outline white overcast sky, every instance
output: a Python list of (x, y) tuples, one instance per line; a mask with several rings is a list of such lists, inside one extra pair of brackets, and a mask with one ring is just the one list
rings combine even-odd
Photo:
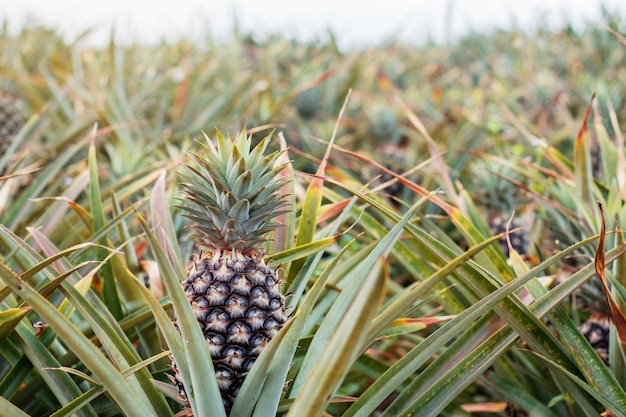
[(568, 21), (578, 24), (585, 22), (599, 22), (602, 4), (626, 17), (626, 0), (406, 0), (367, 1), (345, 0), (320, 0), (301, 2), (294, 0), (179, 0), (175, 1), (143, 0), (0, 0), (0, 19), (7, 19), (11, 30), (17, 30), (27, 21), (47, 24), (60, 30), (71, 40), (84, 29), (91, 27), (100, 28), (92, 34), (90, 42), (102, 43), (107, 40), (114, 24), (117, 38), (121, 40), (157, 41), (162, 38), (173, 39), (180, 36), (193, 37), (210, 33), (218, 36), (229, 33), (235, 19), (244, 30), (262, 34), (277, 33), (303, 40), (319, 38), (325, 39), (328, 30), (333, 32), (342, 46), (361, 46), (372, 45), (391, 38), (409, 41), (422, 42), (429, 38), (442, 42), (473, 30), (510, 26), (515, 23), (520, 27), (535, 27), (540, 17), (555, 27)]

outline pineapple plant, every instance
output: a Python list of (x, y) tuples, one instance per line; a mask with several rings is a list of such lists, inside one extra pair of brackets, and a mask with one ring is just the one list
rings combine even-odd
[[(276, 164), (280, 151), (264, 154), (271, 138), (271, 133), (253, 147), (251, 138), (244, 130), (232, 140), (230, 136), (224, 137), (218, 130), (216, 146), (205, 136), (207, 144), (199, 143), (203, 153), (191, 153), (190, 157), (194, 164), (187, 165), (188, 173), (181, 176), (185, 204), (181, 206), (185, 216), (194, 222), (191, 231), (197, 249), (191, 256), (183, 286), (205, 338), (214, 366), (225, 409), (229, 410), (247, 374), (262, 350), (286, 322), (284, 296), (279, 289), (281, 281), (276, 272), (264, 263), (263, 243), (268, 239), (264, 236), (280, 225), (273, 219), (285, 212), (286, 200), (278, 193), (284, 182), (278, 173), (283, 167)], [(182, 399), (186, 399), (185, 390), (174, 363), (175, 378)]]

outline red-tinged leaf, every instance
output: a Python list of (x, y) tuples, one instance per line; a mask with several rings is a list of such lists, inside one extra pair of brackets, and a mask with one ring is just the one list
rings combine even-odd
[(323, 83), (331, 77), (337, 72), (338, 68), (333, 68), (324, 72), (315, 78), (311, 80), (297, 86), (288, 92), (287, 98), (291, 99), (296, 96), (304, 92), (305, 91), (315, 87)]
[(472, 413), (501, 413), (506, 411), (508, 404), (505, 402), (486, 402), (484, 403), (464, 404), (460, 406), (465, 412)]
[(80, 205), (72, 201), (67, 201), (68, 206), (73, 210), (74, 210), (84, 224), (88, 229), (90, 233), (93, 233), (93, 221), (90, 213)]
[(418, 318), (403, 318), (395, 320), (391, 325), (401, 325), (414, 324), (418, 323), (423, 325), (425, 329), (426, 328), (432, 325), (447, 321), (457, 316), (455, 315), (449, 315), (447, 316), (428, 317)]
[(393, 84), (389, 78), (384, 72), (382, 69), (379, 69), (377, 73), (377, 82), (380, 89), (384, 91), (388, 91), (392, 89), (393, 88)]
[[(410, 188), (412, 188), (410, 184), (414, 184), (410, 182), (406, 184), (406, 177), (422, 168), (432, 162), (433, 158), (432, 157), (424, 161), (401, 174), (399, 174), (388, 168), (382, 164), (372, 159), (355, 152), (348, 150), (337, 145), (333, 145), (333, 148), (368, 165), (373, 167), (378, 171), (383, 172), (395, 178), (376, 187), (373, 191), (376, 191), (384, 188), (392, 184), (393, 182), (398, 181)], [(327, 171), (332, 172), (330, 168)], [(339, 175), (333, 175), (334, 178)]]
[(5, 181), (10, 179), (17, 178), (25, 176), (28, 176), (42, 169), (40, 168), (34, 168), (36, 169), (32, 169), (20, 171), (2, 176), (0, 176), (0, 181)]
[(559, 174), (569, 179), (575, 179), (575, 175), (572, 173), (571, 169), (564, 160), (563, 154), (560, 153), (556, 148), (552, 147), (547, 147), (547, 148), (543, 155), (547, 161), (549, 161), (559, 172)]
[(356, 397), (344, 396), (333, 396), (330, 400), (329, 402), (332, 403), (351, 403), (355, 402), (357, 398)]
[(333, 203), (325, 206), (321, 208), (320, 213), (318, 219), (318, 224), (329, 220), (335, 217), (345, 209), (349, 205), (351, 200), (349, 199), (337, 203)]
[(624, 151), (625, 139), (623, 134), (621, 131), (619, 121), (613, 105), (610, 100), (607, 100), (607, 105), (612, 126), (615, 134), (616, 162), (616, 174), (617, 181), (622, 198), (622, 199), (626, 200), (626, 156)]
[(585, 112), (582, 125), (579, 131), (576, 139), (574, 143), (574, 167), (576, 182), (576, 186), (580, 198), (589, 204), (593, 201), (592, 188), (593, 177), (591, 171), (590, 144), (590, 137), (587, 123), (595, 98), (595, 92), (594, 92)]
[(601, 224), (600, 237), (596, 251), (594, 264), (596, 273), (600, 279), (605, 297), (609, 308), (610, 319), (616, 328), (618, 337), (621, 344), (626, 344), (626, 318), (615, 302), (610, 292), (607, 282), (605, 268), (605, 245), (606, 225), (604, 213), (601, 204), (598, 204), (601, 216)]
[[(417, 194), (428, 199), (433, 203), (440, 207), (443, 210), (451, 217), (456, 213), (460, 213), (459, 209), (447, 203), (441, 199), (434, 193), (416, 183), (403, 177), (410, 172), (408, 172), (402, 175), (399, 175), (377, 163), (372, 161), (374, 166), (395, 177), (399, 182)], [(335, 183), (330, 178), (326, 178), (323, 180)], [(357, 156), (357, 153), (349, 153), (353, 156)]]
[(456, 188), (453, 184), (451, 178), (450, 169), (444, 160), (443, 154), (439, 149), (436, 142), (431, 136), (423, 123), (419, 117), (413, 110), (404, 100), (398, 90), (394, 89), (395, 98), (403, 108), (409, 121), (420, 133), (425, 139), (437, 172), (440, 174), (444, 189), (453, 201), (459, 201), (459, 196)]
[(457, 316), (452, 315), (450, 316), (427, 317), (417, 318), (402, 318), (394, 320), (380, 335), (382, 337), (391, 337), (415, 332), (423, 330), (429, 327), (452, 319)]
[(189, 64), (189, 52), (188, 48), (184, 48), (183, 52), (182, 63), (182, 71), (183, 73), (180, 81), (177, 86), (174, 106), (172, 114), (174, 120), (178, 120), (187, 102), (189, 86), (189, 76), (188, 72)]
[(149, 248), (149, 246), (145, 240), (136, 243), (134, 246), (135, 255), (137, 259), (141, 259), (147, 251)]
[(150, 290), (156, 299), (159, 300), (163, 297), (163, 285), (161, 281), (161, 277), (157, 262), (152, 260), (143, 260), (139, 262), (140, 266), (143, 271), (148, 277), (148, 279)]

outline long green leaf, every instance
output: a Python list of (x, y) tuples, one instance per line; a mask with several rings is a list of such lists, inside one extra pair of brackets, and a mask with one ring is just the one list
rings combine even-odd
[(324, 348), (335, 333), (339, 324), (339, 320), (346, 313), (358, 291), (362, 279), (367, 276), (377, 262), (379, 258), (384, 257), (392, 247), (402, 230), (415, 214), (427, 200), (421, 198), (374, 248), (364, 261), (351, 271), (350, 277), (346, 278), (347, 287), (342, 292), (338, 299), (333, 305), (314, 337), (311, 347), (306, 355), (299, 374), (294, 381), (292, 390), (290, 394), (291, 397), (297, 395), (315, 366), (318, 362)]
[(21, 410), (4, 397), (0, 396), (0, 409), (2, 409), (3, 416), (8, 417), (32, 417)]
[(335, 236), (329, 237), (313, 241), (300, 246), (285, 250), (281, 252), (270, 255), (268, 255), (268, 265), (273, 265), (280, 264), (298, 259), (302, 259), (319, 252), (336, 242), (342, 235), (337, 235)]
[[(277, 347), (276, 355), (260, 357), (257, 361), (259, 367), (268, 368), (267, 375), (262, 388), (259, 399), (254, 408), (254, 417), (262, 417), (276, 414), (282, 392), (293, 357), (310, 314), (318, 298), (335, 270), (335, 267), (350, 245), (346, 245), (329, 263), (321, 273), (313, 285), (306, 293), (296, 315), (290, 318), (290, 328), (282, 341)], [(322, 255), (321, 251), (307, 260), (301, 271), (306, 278), (311, 275), (315, 270)], [(237, 398), (242, 398), (238, 401), (246, 403), (248, 398), (246, 389), (248, 389), (245, 382)], [(248, 378), (254, 377), (256, 362)], [(247, 414), (233, 415), (239, 417), (247, 417)]]
[[(456, 343), (458, 348), (465, 351), (467, 356), (460, 356), (457, 364), (450, 363), (450, 359), (445, 358), (455, 353), (449, 349), (437, 359), (441, 369), (445, 372), (445, 378), (439, 377), (435, 380), (430, 380), (424, 373), (414, 381), (414, 385), (423, 387), (424, 391), (419, 395), (413, 396), (410, 407), (405, 409), (407, 413), (419, 411), (425, 415), (435, 415), (443, 409), (447, 403), (453, 400), (463, 387), (468, 384), (465, 373), (474, 372), (475, 377), (479, 375), (487, 362), (496, 358), (489, 351), (501, 350), (514, 341), (516, 336), (509, 327), (497, 331), (498, 339), (491, 338), (479, 349), (463, 349), (463, 343)], [(575, 288), (574, 283), (586, 280), (593, 272), (591, 264), (570, 277), (568, 284), (569, 291), (563, 292), (558, 292), (558, 298), (551, 294), (544, 296), (533, 305), (535, 314), (541, 316), (553, 310), (555, 306)], [(484, 311), (485, 306), (504, 295), (533, 277), (531, 273), (515, 280), (496, 291), (477, 304), (478, 309)], [(585, 415), (592, 415), (596, 412), (594, 407), (586, 402), (584, 398), (579, 398), (578, 403), (584, 410)], [(399, 406), (404, 401), (410, 392), (405, 390), (397, 400)], [(568, 383), (568, 392), (574, 395), (578, 390), (575, 385)], [(569, 373), (568, 369), (559, 364), (556, 368), (560, 372)], [(397, 415), (398, 409), (390, 407), (388, 416)], [(620, 401), (620, 396), (614, 397), (614, 404), (624, 401), (623, 393)], [(614, 383), (609, 392), (622, 389)], [(470, 316), (462, 313), (459, 318), (466, 321)], [(615, 258), (619, 252), (613, 251), (610, 258)], [(476, 312), (473, 305), (468, 311)], [(467, 330), (462, 335), (467, 335), (472, 332)], [(433, 344), (429, 344), (425, 350), (430, 349)], [(482, 326), (476, 326), (480, 332)], [(557, 289), (552, 290), (557, 293)], [(444, 326), (441, 330), (448, 327)]]
[[(93, 387), (80, 395), (75, 397), (73, 400), (54, 413), (49, 416), (51, 417), (66, 417), (72, 415), (87, 405), (96, 398), (104, 393), (104, 386), (95, 383)], [(137, 364), (131, 368), (124, 370), (123, 374), (127, 376), (155, 361), (160, 359), (160, 358), (169, 354), (169, 352), (162, 352), (162, 353)], [(152, 382), (156, 387), (163, 382), (160, 381), (152, 380)], [(161, 415), (167, 415), (169, 412), (158, 414)]]
[[(82, 393), (78, 386), (66, 372), (52, 372), (44, 368), (55, 368), (61, 366), (57, 360), (52, 354), (47, 346), (43, 345), (33, 332), (32, 327), (22, 323), (18, 330), (19, 337), (17, 341), (20, 346), (33, 365), (38, 371), (47, 385), (55, 395), (58, 401), (63, 405), (67, 404)], [(90, 416), (94, 417), (98, 415), (91, 406), (88, 406), (78, 412), (78, 416)]]
[(322, 415), (329, 400), (353, 364), (353, 362), (361, 352), (361, 345), (367, 334), (367, 330), (382, 300), (385, 281), (379, 267), (371, 269), (346, 313), (341, 319), (336, 330), (320, 356), (318, 366), (314, 367), (306, 379), (292, 405), (287, 416), (305, 416), (316, 417)]
[(155, 233), (162, 247), (166, 252), (171, 263), (176, 270), (183, 270), (183, 264), (180, 259), (181, 255), (181, 251), (179, 247), (173, 222), (169, 209), (168, 199), (165, 184), (165, 172), (162, 172), (155, 183), (150, 196), (150, 210), (156, 228)]
[[(329, 142), (324, 156), (318, 167), (316, 173), (308, 187), (305, 196), (296, 241), (296, 246), (300, 246), (308, 243), (312, 241), (317, 227), (317, 220), (323, 196), (324, 178), (326, 167), (330, 156), (331, 150), (339, 128), (339, 124), (345, 110), (351, 94), (349, 92), (345, 99), (344, 103), (337, 120), (333, 133)], [(290, 287), (300, 269), (304, 265), (305, 259), (299, 259), (291, 263), (287, 278), (287, 286)]]
[(157, 416), (150, 404), (143, 401), (145, 397), (139, 394), (135, 389), (111, 363), (82, 333), (78, 328), (43, 297), (19, 278), (10, 270), (0, 263), (0, 276), (12, 289), (14, 293), (20, 297), (39, 314), (46, 323), (55, 330), (58, 335), (64, 342), (70, 348), (105, 387), (115, 401), (123, 411), (129, 415), (138, 415)]
[(252, 416), (254, 412), (263, 415), (275, 415), (276, 407), (270, 410), (265, 409), (257, 404), (259, 398), (263, 389), (265, 380), (270, 372), (270, 368), (272, 363), (272, 359), (282, 361), (286, 359), (278, 355), (278, 350), (290, 328), (294, 321), (290, 319), (263, 350), (255, 362), (253, 368), (247, 376), (234, 402), (229, 416), (236, 417)]
[[(139, 355), (135, 350), (131, 341), (124, 332), (110, 312), (98, 297), (87, 298), (74, 286), (63, 283), (61, 289), (67, 299), (86, 320), (118, 368), (123, 369), (133, 366), (141, 361)], [(138, 384), (138, 390), (145, 395), (148, 402), (153, 405), (158, 414), (169, 412), (169, 408), (163, 397), (156, 390), (151, 381), (151, 375), (147, 370), (143, 369), (130, 377), (128, 381)], [(39, 234), (37, 230), (32, 230), (33, 236), (46, 253), (54, 253), (57, 249), (43, 236)], [(70, 265), (65, 262), (61, 272), (65, 272)], [(136, 279), (129, 274), (128, 279)], [(128, 285), (132, 285), (129, 281)]]
[[(105, 225), (104, 212), (102, 206), (102, 198), (100, 190), (99, 178), (95, 144), (96, 132), (96, 126), (94, 126), (91, 135), (91, 140), (88, 157), (90, 178), (89, 191), (92, 218), (94, 232), (98, 231)], [(121, 319), (123, 313), (117, 287), (111, 266), (108, 264), (104, 264), (101, 269), (102, 288), (103, 298), (107, 306), (117, 320)], [(97, 250), (100, 261), (106, 257), (106, 252), (102, 249)], [(105, 247), (107, 244), (107, 240), (103, 237), (99, 243)]]
[(588, 127), (588, 120), (592, 106), (592, 103), (595, 99), (595, 92), (590, 102), (588, 105), (584, 115), (582, 125), (574, 143), (574, 169), (576, 181), (576, 186), (577, 194), (581, 201), (589, 206), (593, 205), (593, 196), (592, 189), (593, 180), (590, 151), (590, 137)]
[[(524, 275), (506, 284), (468, 308), (456, 317), (429, 336), (426, 342), (420, 344), (395, 363), (376, 381), (365, 392), (349, 409), (343, 417), (357, 416), (362, 417), (367, 416), (407, 379), (411, 377), (416, 371), (441, 350), (445, 347), (446, 343), (461, 334), (467, 334), (474, 321), (490, 312), (498, 302), (518, 290), (536, 275), (581, 246), (593, 241), (595, 236), (568, 248), (561, 253), (550, 258)], [(543, 301), (537, 301), (538, 314), (545, 314), (572, 291), (576, 287), (558, 287), (552, 296), (542, 298)], [(568, 284), (573, 286), (576, 282), (580, 282), (592, 275), (592, 269), (590, 265), (587, 269), (580, 271), (568, 279)], [(424, 386), (436, 384), (436, 380), (429, 381), (422, 379)], [(502, 343), (509, 343), (514, 339), (506, 340), (502, 339)], [(560, 289), (568, 289), (560, 293)], [(448, 364), (441, 364), (447, 368)], [(481, 325), (474, 328), (480, 329)]]
[(148, 239), (152, 251), (159, 265), (162, 280), (171, 298), (181, 335), (178, 335), (171, 322), (167, 324), (163, 322), (163, 311), (161, 307), (148, 290), (142, 290), (155, 315), (178, 367), (186, 389), (186, 393), (194, 413), (198, 417), (226, 417), (211, 358), (202, 333), (179, 279), (179, 275), (175, 271), (166, 254), (161, 248), (157, 239), (142, 216), (138, 215), (138, 220)]

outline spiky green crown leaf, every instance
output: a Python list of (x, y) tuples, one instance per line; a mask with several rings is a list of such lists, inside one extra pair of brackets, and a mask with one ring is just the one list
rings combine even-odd
[(260, 243), (266, 240), (264, 235), (280, 225), (272, 219), (285, 212), (286, 199), (278, 193), (283, 184), (283, 180), (279, 173), (283, 167), (275, 163), (283, 151), (278, 151), (264, 155), (272, 134), (268, 135), (253, 148), (251, 138), (244, 129), (233, 140), (228, 134), (226, 138), (217, 129), (217, 144), (213, 144), (205, 133), (206, 144), (197, 141), (203, 152), (189, 154), (193, 164), (188, 164), (189, 175), (180, 174), (184, 180), (182, 184), (185, 204), (179, 207), (185, 211), (184, 215), (196, 223), (192, 228), (192, 234), (197, 244), (214, 249), (239, 250), (244, 252), (257, 250)]

